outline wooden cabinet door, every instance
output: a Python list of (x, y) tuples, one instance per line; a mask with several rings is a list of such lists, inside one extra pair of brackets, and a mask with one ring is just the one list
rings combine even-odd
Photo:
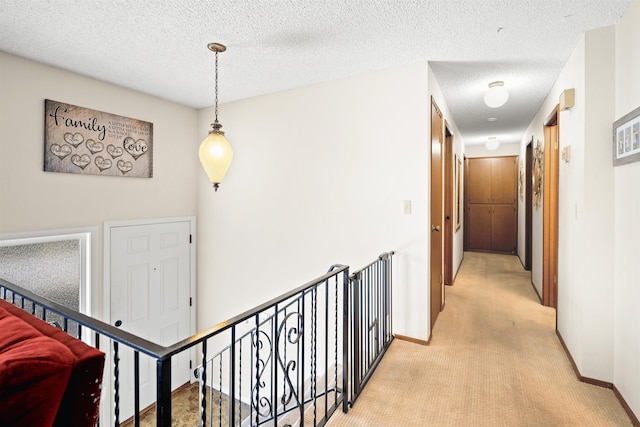
[(516, 203), (517, 193), (517, 163), (515, 157), (499, 157), (493, 159), (491, 171), (491, 203), (504, 204), (512, 204)]
[(486, 251), (515, 254), (517, 250), (517, 200), (518, 168), (517, 157), (496, 157), (492, 158), (476, 158), (467, 160), (467, 170), (466, 183), (467, 187), (465, 225), (465, 250)]
[(468, 202), (472, 204), (477, 203), (491, 203), (491, 182), (492, 158), (476, 158), (468, 160)]
[(467, 219), (468, 217), (468, 248), (471, 250), (491, 250), (491, 206), (476, 204), (474, 205), (469, 205)]
[(492, 209), (490, 230), (491, 228), (491, 250), (498, 252), (503, 252), (515, 254), (517, 243), (517, 213), (516, 208), (512, 205), (492, 205)]

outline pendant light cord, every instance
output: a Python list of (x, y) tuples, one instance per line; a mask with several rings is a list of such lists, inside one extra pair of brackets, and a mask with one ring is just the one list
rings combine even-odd
[(216, 50), (215, 55), (215, 123), (218, 124), (218, 53)]

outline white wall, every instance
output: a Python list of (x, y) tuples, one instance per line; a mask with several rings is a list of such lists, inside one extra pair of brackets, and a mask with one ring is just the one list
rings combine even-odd
[[(87, 227), (96, 227), (98, 236), (97, 249), (99, 291), (94, 304), (101, 313), (102, 255), (102, 225), (104, 221), (196, 215), (196, 171), (199, 166), (197, 158), (197, 112), (193, 109), (58, 69), (33, 62), (0, 52), (0, 193), (0, 235), (4, 234)], [(44, 172), (44, 99), (50, 99), (154, 123), (153, 171), (154, 175), (152, 179), (110, 177)]]
[(490, 150), (486, 149), (485, 145), (471, 145), (465, 147), (465, 153), (466, 157), (470, 158), (489, 157), (512, 156), (520, 156), (520, 145), (516, 144), (502, 144), (495, 150)]
[[(584, 245), (590, 239), (581, 233), (586, 229), (585, 214), (585, 180), (587, 149), (586, 120), (586, 104), (588, 99), (586, 62), (587, 52), (587, 40), (584, 34), (553, 88), (553, 97), (545, 112), (545, 117), (558, 102), (560, 93), (566, 89), (575, 88), (576, 102), (572, 109), (559, 112), (559, 151), (566, 147), (571, 146), (571, 162), (565, 163), (561, 160), (559, 164), (558, 225), (558, 296), (557, 327), (579, 370), (584, 370), (582, 359), (584, 354), (585, 332), (582, 321), (583, 314), (586, 309), (584, 299), (586, 293), (579, 289), (585, 281), (589, 280), (583, 258), (589, 254)], [(537, 248), (534, 266), (535, 285), (542, 296), (542, 255), (543, 205), (537, 212), (537, 227), (533, 228), (534, 244)], [(539, 134), (540, 141), (544, 144), (543, 123), (540, 123)]]
[[(584, 210), (575, 212), (575, 204), (560, 203), (560, 215), (569, 220), (572, 213), (584, 222), (577, 232), (575, 245), (564, 247), (568, 256), (582, 255), (579, 264), (577, 258), (573, 270), (581, 270), (585, 276), (582, 282), (572, 282), (576, 293), (582, 292), (584, 303), (581, 322), (582, 334), (586, 336), (581, 371), (583, 376), (613, 382), (614, 310), (614, 295), (611, 290), (614, 274), (614, 193), (610, 190), (614, 184), (614, 173), (612, 165), (612, 124), (614, 120), (615, 84), (615, 26), (611, 26), (586, 32), (586, 86), (585, 137)], [(597, 241), (597, 251), (591, 245)]]
[[(575, 186), (583, 187), (584, 140), (585, 78), (584, 74), (585, 52), (585, 40), (582, 36), (562, 72), (530, 125), (521, 143), (520, 150), (521, 159), (526, 157), (526, 147), (533, 135), (533, 146), (534, 152), (537, 145), (544, 146), (544, 123), (558, 103), (560, 93), (565, 89), (574, 88), (576, 92), (576, 104), (571, 110), (560, 112), (560, 150), (567, 145), (572, 145), (572, 161), (568, 164), (560, 163), (559, 199), (565, 201), (563, 205), (576, 202), (574, 194), (584, 192), (583, 188), (575, 191)], [(543, 210), (541, 197), (541, 205), (532, 209), (532, 282), (538, 293), (542, 296), (542, 254)], [(525, 208), (524, 201), (519, 201), (519, 254), (523, 261), (525, 251)], [(574, 220), (567, 223), (566, 218), (560, 217), (559, 232), (566, 235), (568, 228), (573, 226)], [(561, 265), (566, 266), (572, 261), (562, 256)], [(565, 247), (561, 244), (560, 252)], [(564, 291), (561, 286), (559, 292)], [(566, 174), (573, 171), (571, 175)]]
[[(214, 192), (203, 173), (199, 173), (199, 280), (200, 286), (199, 325), (213, 324), (252, 307), (323, 274), (332, 263), (348, 264), (354, 269), (362, 267), (383, 251), (395, 250), (394, 332), (425, 340), (429, 337), (428, 214), (429, 179), (428, 166), (430, 94), (435, 89), (428, 87), (428, 65), (419, 64), (221, 105), (219, 118), (235, 153), (234, 162), (219, 191)], [(205, 135), (214, 114), (210, 108), (200, 113), (200, 134)], [(403, 200), (412, 200), (412, 215), (403, 215)]]
[[(615, 385), (636, 415), (640, 417), (640, 346), (640, 221), (640, 192), (637, 187), (640, 180), (640, 162), (614, 167), (615, 245), (615, 364), (614, 381)], [(640, 45), (640, 2), (634, 0), (625, 14), (616, 27), (615, 36), (615, 71), (616, 83), (615, 120), (640, 107), (640, 57), (637, 53)], [(602, 285), (610, 287), (610, 281)]]
[[(555, 106), (562, 90), (575, 88), (576, 102), (575, 107), (559, 113), (560, 149), (571, 146), (571, 160), (567, 163), (561, 161), (559, 168), (559, 222), (557, 327), (582, 376), (608, 382), (613, 382), (613, 294), (610, 286), (613, 275), (613, 199), (612, 195), (613, 177), (611, 162), (611, 129), (614, 95), (614, 27), (607, 27), (588, 32), (582, 37), (528, 130), (521, 144), (521, 155), (524, 156), (526, 145), (534, 135), (534, 148), (538, 140), (544, 144), (543, 125)], [(532, 279), (537, 290), (542, 296), (542, 207), (533, 210), (533, 234)], [(521, 218), (519, 233), (524, 254), (524, 214)]]

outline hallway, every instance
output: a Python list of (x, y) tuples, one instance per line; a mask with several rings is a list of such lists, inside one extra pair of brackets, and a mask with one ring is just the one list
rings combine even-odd
[(517, 257), (513, 256), (467, 252), (454, 285), (446, 288), (446, 306), (437, 321), (429, 347), (395, 339), (362, 395), (348, 414), (335, 413), (327, 425), (331, 427), (356, 426), (390, 427), (395, 426), (631, 426), (631, 422), (612, 391), (578, 381), (567, 356), (555, 332), (555, 311), (541, 305), (531, 285), (529, 272), (524, 271)]

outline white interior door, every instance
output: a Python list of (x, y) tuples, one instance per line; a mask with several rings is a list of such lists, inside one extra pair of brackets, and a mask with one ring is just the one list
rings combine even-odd
[[(170, 345), (191, 335), (191, 272), (190, 225), (189, 220), (141, 225), (116, 226), (110, 228), (110, 289), (111, 294), (110, 311), (111, 322), (124, 330), (161, 345)], [(121, 345), (120, 364), (120, 419), (125, 420), (133, 415), (134, 403), (134, 388), (133, 351), (124, 350)], [(156, 365), (152, 359), (140, 354), (140, 410), (156, 402)], [(189, 352), (184, 352), (172, 360), (172, 389), (179, 387), (190, 380)]]

